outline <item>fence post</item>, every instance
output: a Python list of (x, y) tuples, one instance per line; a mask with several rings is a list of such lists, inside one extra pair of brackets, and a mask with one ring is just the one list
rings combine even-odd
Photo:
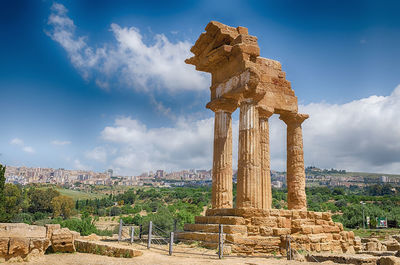
[(169, 249), (169, 253), (170, 257), (172, 255), (172, 251), (174, 239), (174, 232), (170, 232), (170, 236)]
[(290, 237), (288, 234), (286, 237), (286, 246), (287, 256), (287, 260), (292, 260), (292, 255), (291, 246)]
[(119, 230), (118, 238), (118, 242), (121, 241), (122, 237), (122, 233), (123, 223), (122, 219), (120, 219)]
[(223, 255), (223, 225), (221, 224), (219, 224), (219, 228), (218, 241), (218, 255), (219, 259), (222, 259)]
[(139, 234), (139, 239), (141, 240), (142, 239), (142, 235), (143, 229), (142, 228), (142, 224), (140, 225)]
[(148, 239), (147, 247), (149, 250), (151, 245), (152, 229), (152, 221), (150, 221), (149, 224)]
[(131, 229), (131, 240), (130, 238), (131, 245), (134, 241), (134, 226), (132, 226)]

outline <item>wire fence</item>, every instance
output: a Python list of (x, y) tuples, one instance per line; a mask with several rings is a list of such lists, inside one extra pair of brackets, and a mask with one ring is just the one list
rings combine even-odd
[[(135, 226), (124, 224), (122, 219), (120, 219), (118, 238), (118, 242), (128, 242), (138, 244), (159, 250), (168, 252), (169, 255), (173, 255), (173, 253), (181, 253), (214, 257), (221, 259), (225, 256), (232, 257), (239, 257), (225, 253), (224, 252), (224, 247), (248, 249), (248, 253), (255, 254), (260, 258), (261, 257), (270, 258), (277, 257), (276, 255), (272, 256), (263, 251), (259, 251), (253, 247), (243, 243), (234, 242), (227, 239), (227, 234), (224, 233), (224, 226), (221, 224), (201, 229), (197, 229), (196, 232), (207, 233), (212, 234), (204, 240), (185, 239), (178, 234), (186, 232), (182, 231), (178, 231), (175, 221), (174, 231), (167, 231), (150, 221), (148, 225)], [(303, 245), (290, 235), (286, 235), (286, 256), (287, 260), (292, 260), (295, 258), (294, 254), (297, 253), (301, 255), (307, 254), (310, 257), (316, 262), (319, 262), (310, 252), (304, 249)], [(174, 250), (174, 247), (181, 242), (187, 244), (192, 244), (197, 242), (201, 241), (206, 247), (204, 251), (198, 252), (193, 252), (187, 251), (183, 252), (179, 252), (179, 250)], [(216, 236), (218, 240), (214, 240)]]

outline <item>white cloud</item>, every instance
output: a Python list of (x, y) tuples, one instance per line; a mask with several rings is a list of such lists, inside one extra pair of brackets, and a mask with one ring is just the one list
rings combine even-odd
[[(373, 96), (340, 105), (321, 103), (313, 103), (300, 107), (300, 112), (310, 114), (310, 118), (303, 123), (303, 129), (305, 164), (318, 166), (324, 168), (334, 168), (358, 171), (392, 173), (400, 173), (400, 85), (388, 96)], [(126, 116), (115, 120), (115, 125), (105, 127), (101, 133), (102, 139), (117, 150), (114, 155), (110, 157), (110, 165), (117, 170), (119, 174), (139, 174), (145, 171), (159, 169), (169, 170), (195, 168), (211, 168), (212, 164), (213, 128), (213, 118), (194, 121), (189, 121), (181, 118), (172, 126), (168, 128), (149, 128), (141, 122)], [(286, 126), (275, 114), (270, 120), (271, 165), (271, 169), (285, 170), (286, 164)], [(238, 120), (233, 120), (233, 167), (237, 166), (237, 154)]]
[(33, 153), (36, 151), (30, 146), (24, 146), (22, 150), (25, 152), (29, 153)]
[(168, 170), (174, 170), (184, 168), (209, 168), (210, 158), (210, 154), (212, 157), (212, 143), (213, 119), (208, 119), (192, 122), (181, 119), (176, 122), (175, 127), (165, 128), (148, 128), (138, 120), (134, 120), (128, 117), (123, 117), (116, 120), (114, 126), (109, 126), (104, 129), (101, 134), (102, 138), (109, 143), (112, 143), (118, 146), (118, 151), (112, 161), (113, 168), (120, 168), (120, 174), (139, 174), (145, 171), (161, 168)]
[(108, 90), (111, 83), (119, 83), (120, 86), (132, 88), (139, 91), (166, 90), (170, 92), (188, 90), (205, 90), (209, 85), (209, 79), (205, 74), (195, 71), (193, 67), (185, 64), (184, 60), (191, 56), (190, 51), (191, 43), (184, 41), (180, 41), (173, 43), (163, 34), (154, 35), (154, 44), (146, 44), (143, 40), (143, 36), (137, 28), (131, 27), (122, 27), (112, 22), (110, 31), (114, 34), (115, 42), (96, 46), (100, 48), (93, 48), (89, 45), (87, 36), (77, 36), (75, 32), (76, 28), (75, 24), (67, 15), (67, 10), (62, 4), (54, 3), (48, 21), (50, 29), (47, 33), (52, 39), (60, 44), (66, 51), (72, 63), (80, 72), (85, 80), (94, 78), (97, 85), (102, 88)]
[(15, 138), (11, 140), (10, 144), (16, 145), (23, 146), (24, 144), (23, 140), (22, 140), (18, 138)]
[(69, 141), (63, 141), (57, 140), (53, 140), (51, 143), (51, 144), (56, 145), (62, 146), (71, 144), (71, 142)]
[(86, 158), (97, 161), (103, 163), (105, 163), (107, 160), (107, 152), (105, 148), (103, 147), (97, 147), (85, 153)]
[(33, 147), (25, 145), (24, 141), (21, 139), (17, 138), (13, 138), (10, 142), (10, 144), (19, 146), (21, 149), (23, 151), (27, 153), (35, 153), (35, 151)]
[(342, 105), (326, 104), (328, 103), (311, 104), (300, 107), (302, 112), (310, 113), (310, 119), (304, 123), (304, 143), (306, 155), (306, 162), (326, 167), (333, 167), (342, 168), (355, 171), (368, 171), (388, 173), (400, 173), (400, 86), (396, 87), (390, 96), (375, 96), (353, 101)]
[(90, 168), (90, 167), (84, 164), (83, 165), (79, 159), (75, 159), (73, 163), (74, 163), (74, 169), (81, 170), (89, 170)]

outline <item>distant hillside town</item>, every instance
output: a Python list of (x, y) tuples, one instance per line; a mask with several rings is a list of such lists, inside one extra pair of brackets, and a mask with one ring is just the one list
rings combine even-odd
[[(70, 186), (70, 187), (86, 185), (101, 185), (110, 186), (114, 185), (127, 186), (145, 186), (164, 187), (194, 185), (211, 185), (211, 170), (199, 169), (194, 169), (169, 172), (160, 169), (155, 171), (145, 172), (138, 176), (116, 176), (111, 168), (103, 172), (98, 172), (86, 170), (69, 170), (61, 168), (57, 169), (49, 168), (36, 168), (7, 166), (6, 171), (6, 182), (15, 184), (26, 185), (35, 183), (40, 184), (50, 184)], [(329, 169), (320, 169), (316, 167), (306, 167), (306, 180), (308, 186), (344, 186), (348, 187), (353, 186), (363, 187), (370, 184), (385, 183), (396, 185), (400, 185), (400, 176), (394, 175), (384, 175), (372, 173), (354, 173), (343, 170)], [(286, 186), (286, 172), (271, 171), (271, 179), (273, 188), (281, 188)], [(237, 171), (233, 170), (233, 179), (235, 183), (237, 179)]]

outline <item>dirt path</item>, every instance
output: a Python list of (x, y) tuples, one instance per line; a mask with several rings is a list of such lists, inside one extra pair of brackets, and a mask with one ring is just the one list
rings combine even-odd
[(173, 256), (169, 256), (167, 250), (167, 246), (157, 247), (157, 249), (152, 249), (148, 250), (144, 245), (133, 244), (134, 248), (143, 252), (143, 255), (135, 258), (116, 258), (97, 255), (80, 253), (68, 254), (51, 254), (36, 258), (36, 259), (28, 262), (20, 263), (11, 263), (13, 264), (36, 265), (53, 265), (57, 264), (74, 265), (78, 264), (91, 265), (111, 265), (144, 264), (186, 265), (209, 264), (228, 264), (232, 265), (241, 264), (254, 265), (258, 264), (277, 265), (290, 265), (299, 264), (310, 265), (315, 263), (288, 261), (284, 259), (278, 259), (273, 257), (269, 258), (261, 257), (225, 257), (220, 261), (214, 251), (201, 248), (195, 248), (184, 245), (180, 245), (175, 247)]

